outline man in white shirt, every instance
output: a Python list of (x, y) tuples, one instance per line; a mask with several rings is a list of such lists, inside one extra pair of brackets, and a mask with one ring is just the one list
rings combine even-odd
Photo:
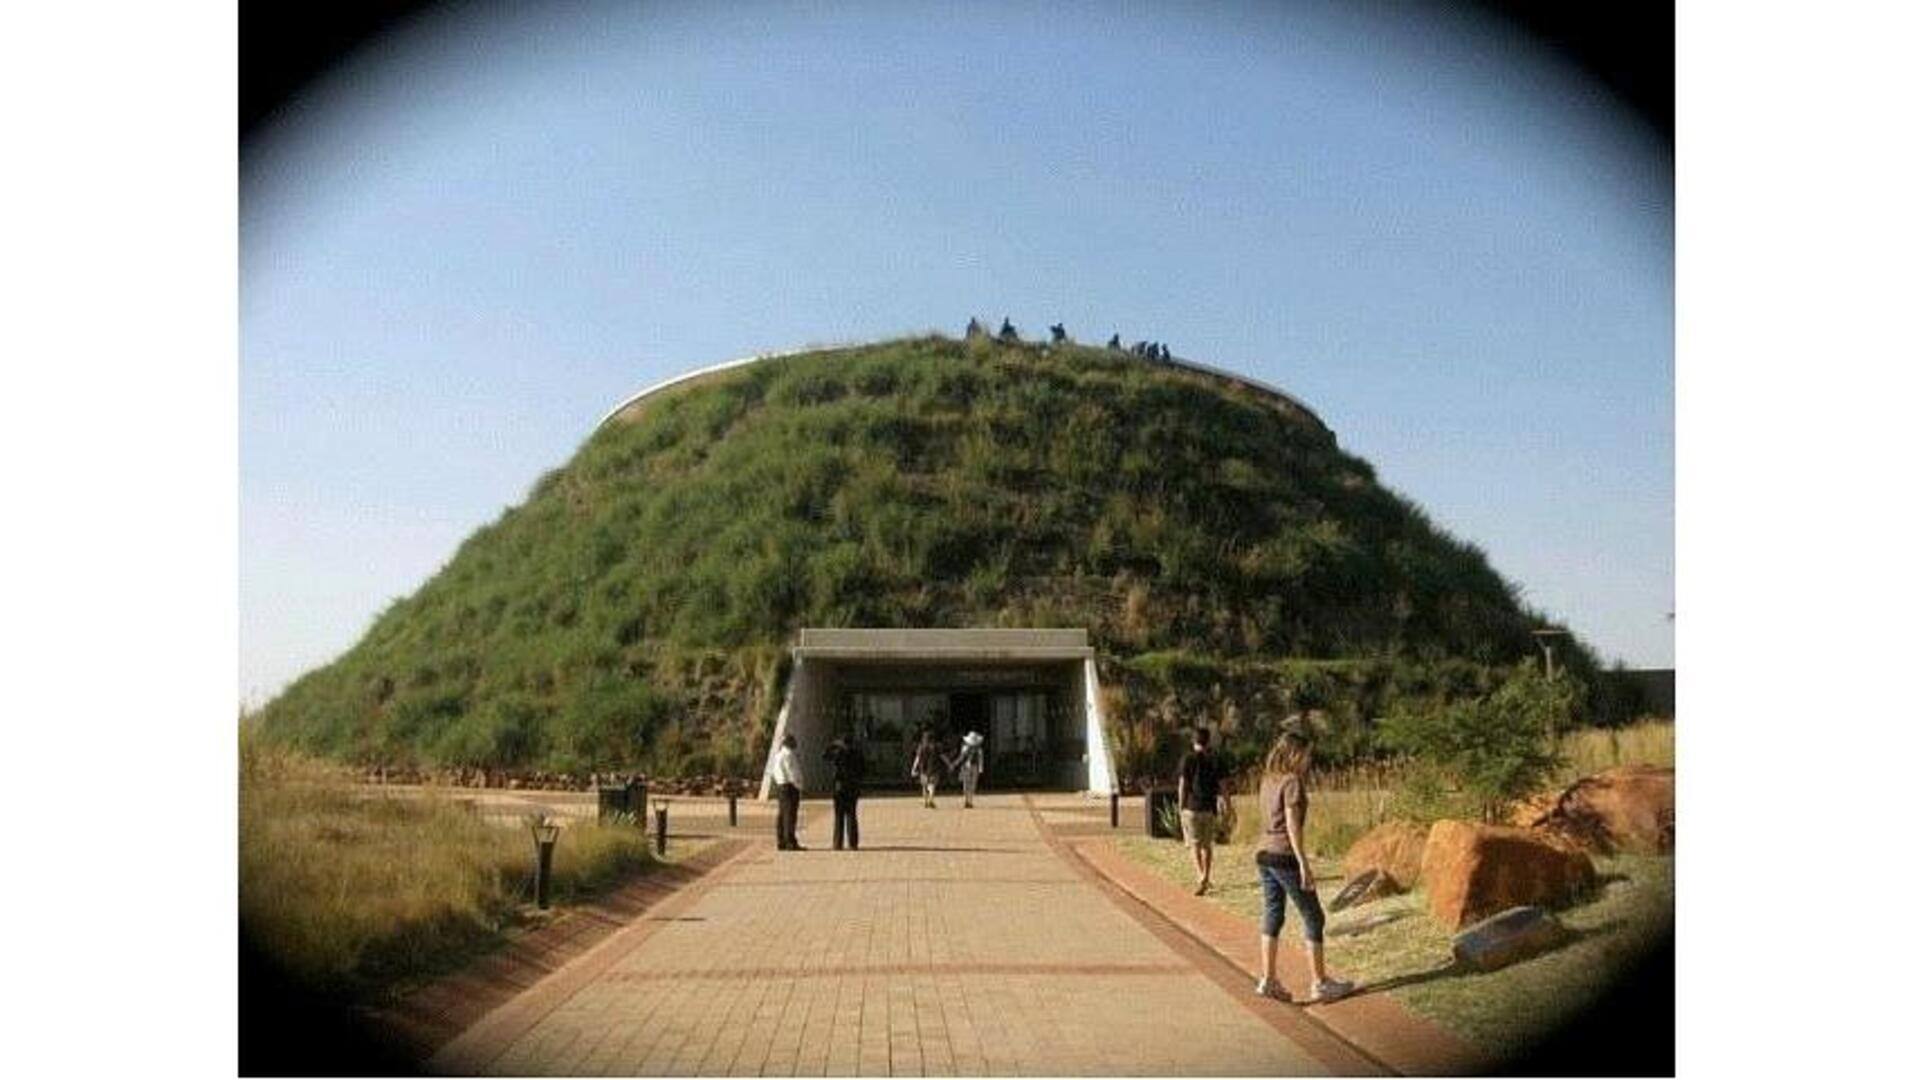
[(776, 835), (777, 849), (785, 851), (805, 850), (798, 842), (796, 832), (801, 789), (804, 783), (795, 751), (797, 741), (791, 733), (784, 735), (769, 767), (769, 773), (778, 797), (778, 810), (776, 820)]

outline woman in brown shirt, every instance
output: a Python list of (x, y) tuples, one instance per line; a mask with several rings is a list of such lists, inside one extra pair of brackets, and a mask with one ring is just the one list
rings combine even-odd
[(1311, 744), (1303, 734), (1290, 730), (1282, 733), (1267, 756), (1260, 786), (1260, 804), (1264, 824), (1263, 843), (1255, 855), (1265, 903), (1261, 937), (1262, 974), (1255, 987), (1258, 994), (1283, 1000), (1290, 999), (1274, 974), (1278, 940), (1288, 898), (1298, 908), (1313, 982), (1310, 1001), (1332, 1001), (1351, 992), (1353, 984), (1330, 977), (1325, 969), (1323, 947), (1325, 919), (1304, 845), (1304, 829), (1308, 807), (1305, 774), (1311, 760)]

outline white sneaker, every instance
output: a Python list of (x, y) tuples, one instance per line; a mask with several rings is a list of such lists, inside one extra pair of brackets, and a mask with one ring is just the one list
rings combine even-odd
[(1315, 984), (1310, 1001), (1314, 1003), (1328, 1003), (1339, 1000), (1352, 993), (1354, 986), (1351, 982), (1337, 979), (1329, 979)]
[(1255, 986), (1256, 994), (1263, 997), (1281, 1001), (1291, 1001), (1290, 994), (1276, 981), (1271, 981), (1264, 979), (1256, 979)]

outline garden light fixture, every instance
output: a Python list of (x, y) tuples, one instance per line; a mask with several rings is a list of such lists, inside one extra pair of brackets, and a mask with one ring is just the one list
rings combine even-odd
[(549, 885), (551, 874), (552, 853), (561, 829), (560, 822), (548, 815), (530, 815), (527, 820), (536, 845), (536, 863), (534, 885), (536, 906), (544, 911), (549, 905)]

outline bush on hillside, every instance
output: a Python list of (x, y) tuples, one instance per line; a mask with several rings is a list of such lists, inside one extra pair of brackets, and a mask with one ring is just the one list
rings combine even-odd
[(510, 768), (526, 765), (544, 757), (547, 717), (538, 704), (523, 695), (506, 695), (489, 701), (448, 729), (434, 747), (433, 756), (437, 762), (455, 767)]

